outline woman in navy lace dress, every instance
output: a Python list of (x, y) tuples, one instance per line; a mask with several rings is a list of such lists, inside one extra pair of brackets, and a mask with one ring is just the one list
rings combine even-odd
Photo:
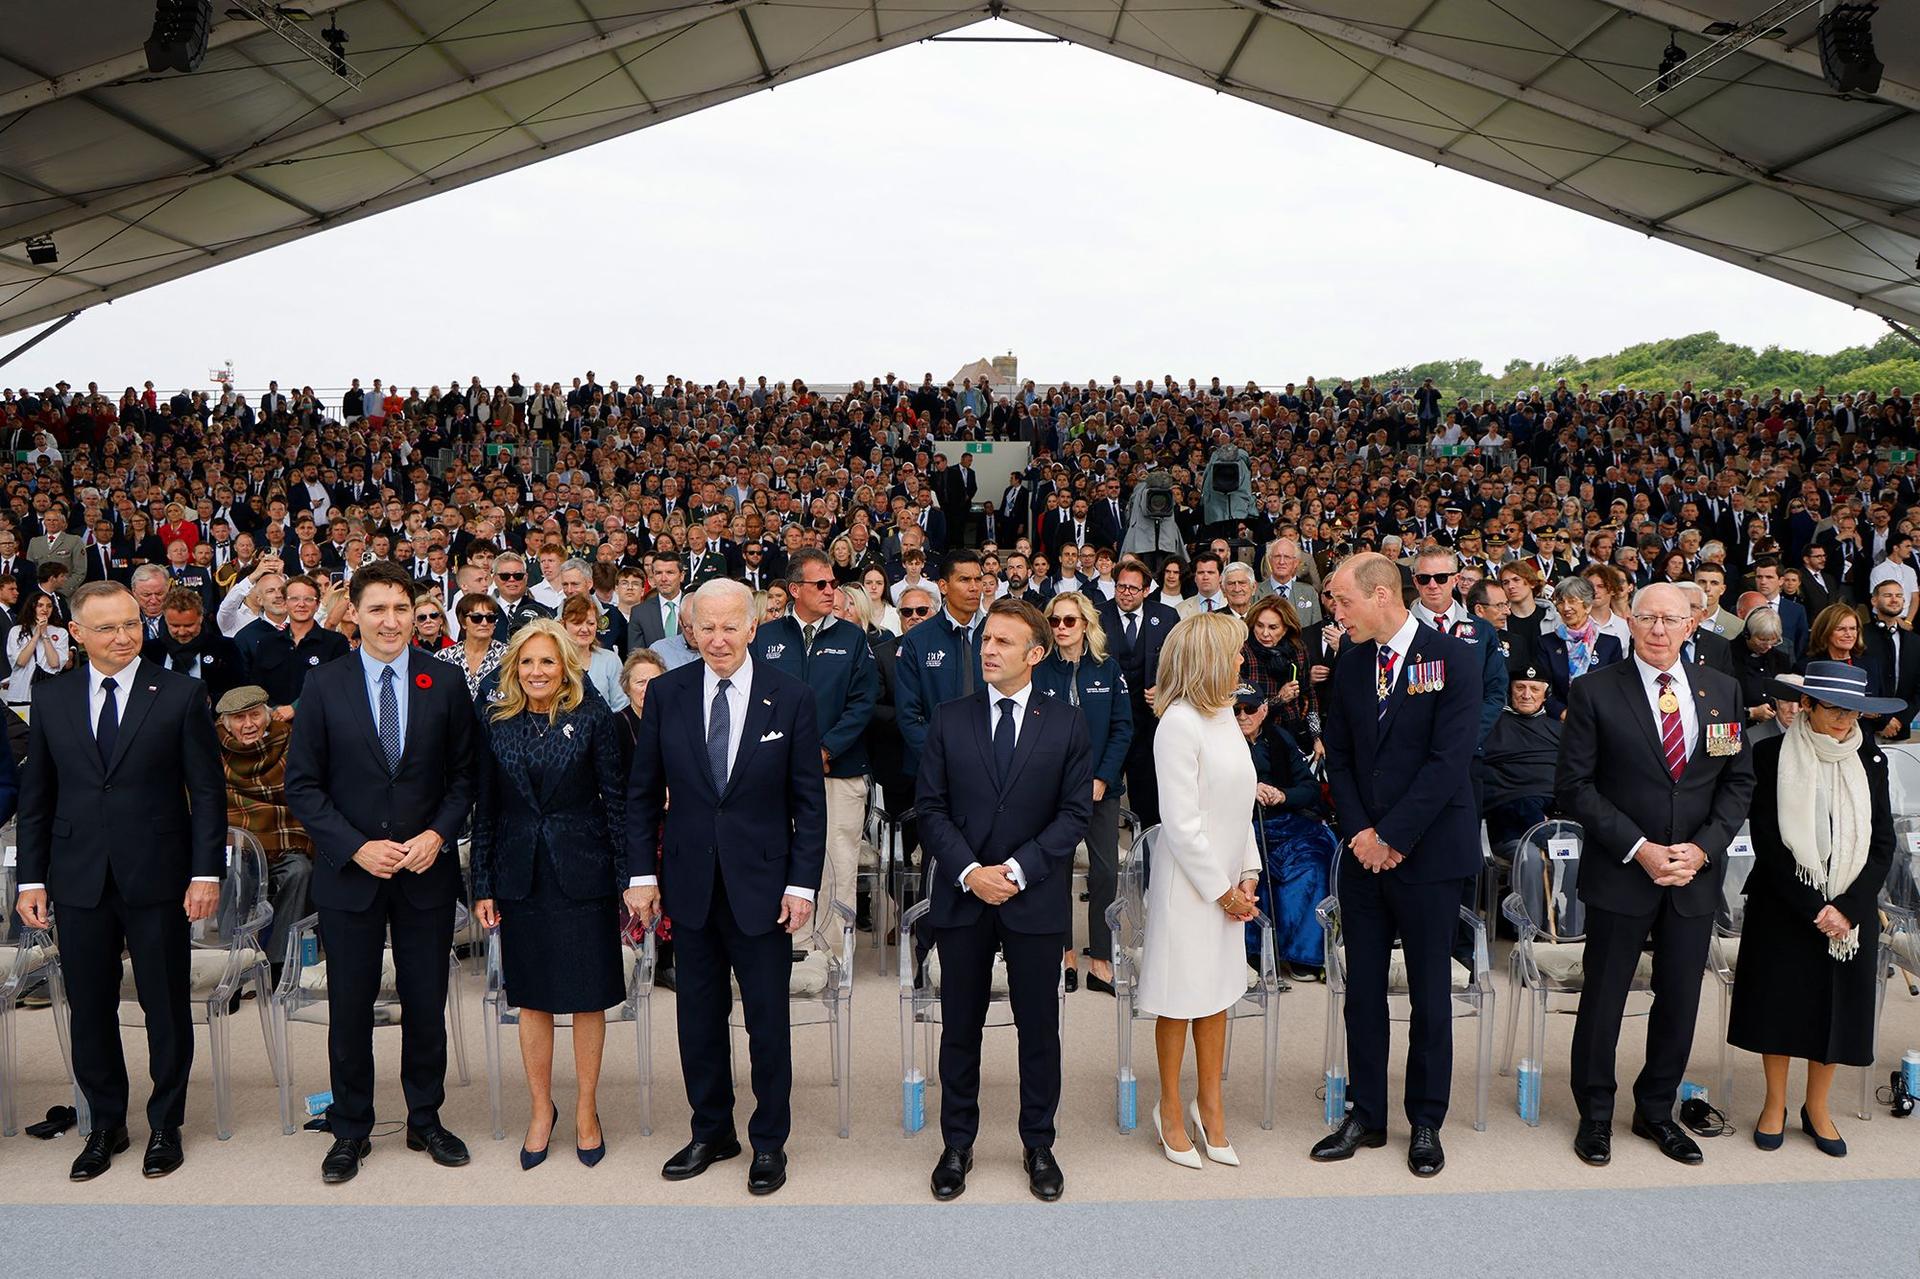
[(552, 1089), (554, 1015), (572, 1014), (577, 1081), (576, 1146), (582, 1162), (592, 1166), (605, 1154), (595, 1103), (608, 1008), (625, 1000), (618, 918), (619, 890), (626, 882), (623, 754), (613, 713), (600, 698), (587, 696), (576, 647), (557, 623), (539, 618), (517, 633), (501, 661), (498, 695), (483, 711), (485, 733), (473, 830), (472, 859), (477, 914), (484, 927), (499, 927), (506, 999), (520, 1011), (520, 1045), (533, 1106), (521, 1166), (531, 1168), (543, 1160), (557, 1115)]

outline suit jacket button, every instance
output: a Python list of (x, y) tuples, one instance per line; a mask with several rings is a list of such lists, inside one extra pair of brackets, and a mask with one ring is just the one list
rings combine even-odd
[(103, 784), (103, 792), (110, 792), (113, 788), (111, 781)]

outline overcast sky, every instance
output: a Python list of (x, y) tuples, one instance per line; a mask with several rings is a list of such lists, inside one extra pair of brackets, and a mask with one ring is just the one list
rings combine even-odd
[[(931, 43), (905, 48), (284, 246), (100, 307), (0, 372), (7, 386), (96, 379), (111, 393), (151, 377), (163, 391), (206, 384), (209, 369), (233, 360), (240, 385), (344, 386), (352, 376), (410, 384), (568, 378), (590, 367), (605, 378), (758, 376), (834, 383), (885, 372), (945, 379), (967, 361), (1011, 350), (1036, 380), (1189, 376), (1272, 383), (1441, 358), (1477, 357), (1496, 373), (1509, 359), (1602, 354), (1634, 342), (1712, 329), (1731, 341), (1829, 351), (1882, 336), (1880, 320), (1765, 278), (1335, 132), (1071, 45)], [(1005, 22), (978, 33), (1022, 34)]]

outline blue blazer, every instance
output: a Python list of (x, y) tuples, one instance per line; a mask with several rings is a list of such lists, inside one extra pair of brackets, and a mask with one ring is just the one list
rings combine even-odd
[(452, 904), (460, 894), (463, 879), (454, 846), (472, 806), (476, 718), (461, 672), (418, 648), (408, 649), (406, 740), (398, 772), (389, 778), (367, 691), (363, 666), (357, 654), (310, 669), (303, 688), (286, 761), (287, 806), (313, 840), (315, 853), (310, 893), (315, 906), (361, 912), (373, 904), (380, 882), (351, 859), (362, 844), (373, 839), (406, 840), (432, 828), (447, 845), (426, 872), (401, 871), (393, 879), (414, 905), (423, 909)]
[(725, 791), (717, 794), (707, 762), (703, 693), (704, 661), (695, 661), (657, 678), (648, 685), (645, 714), (639, 717), (627, 793), (627, 868), (630, 876), (658, 875), (665, 909), (675, 922), (693, 928), (707, 927), (716, 873), (721, 876), (738, 926), (745, 935), (760, 936), (775, 928), (786, 885), (818, 890), (825, 862), (826, 806), (814, 696), (805, 684), (763, 663), (754, 663), (747, 713)]
[[(1572, 679), (1567, 643), (1554, 630), (1542, 629), (1537, 656), (1547, 672), (1549, 687), (1546, 710), (1549, 715), (1557, 719), (1563, 718), (1569, 702)], [(1603, 633), (1596, 638), (1595, 658), (1588, 670), (1587, 675), (1624, 659), (1625, 655), (1616, 636)]]
[(1151, 598), (1142, 603), (1138, 642), (1133, 650), (1128, 649), (1119, 607), (1113, 600), (1102, 600), (1098, 605), (1101, 625), (1106, 636), (1110, 655), (1121, 664), (1136, 712), (1135, 735), (1151, 735), (1155, 722), (1145, 701), (1145, 690), (1156, 684), (1160, 653), (1169, 634), (1180, 619), (1176, 610)]
[(1791, 651), (1791, 660), (1797, 663), (1805, 656), (1810, 639), (1810, 626), (1806, 609), (1795, 600), (1782, 596), (1777, 601), (1778, 614), (1782, 625), (1782, 638)]
[(1055, 654), (1050, 654), (1032, 671), (1035, 691), (1072, 706), (1068, 682), (1075, 679), (1078, 685), (1079, 709), (1086, 723), (1094, 761), (1093, 778), (1105, 781), (1110, 792), (1118, 787), (1134, 734), (1130, 692), (1115, 658), (1097, 662), (1088, 654), (1073, 668)]
[(1499, 644), (1497, 630), (1484, 619), (1476, 616), (1465, 622), (1454, 622), (1449, 629), (1449, 634), (1457, 640), (1476, 649), (1482, 660), (1481, 703), (1475, 749), (1483, 745), (1506, 705), (1509, 679), (1507, 664)]
[(984, 623), (976, 616), (971, 641), (964, 643), (942, 609), (907, 630), (896, 649), (896, 722), (906, 747), (905, 768), (909, 776), (916, 773), (934, 709), (945, 702), (964, 695), (967, 686), (966, 667), (971, 666), (971, 686), (976, 690), (983, 686), (979, 664), (978, 638)]
[[(548, 726), (546, 716), (527, 711), (503, 721), (491, 721), (483, 709), (471, 857), (475, 899), (523, 900), (532, 894), (536, 860), (544, 847), (558, 884), (567, 897), (584, 901), (617, 895), (627, 883), (625, 825), (626, 779), (623, 745), (615, 716), (602, 699), (592, 696)], [(531, 766), (541, 765), (542, 782), (534, 785)]]
[(925, 740), (916, 794), (919, 835), (925, 853), (931, 924), (937, 928), (963, 927), (979, 919), (987, 904), (959, 887), (958, 876), (972, 861), (991, 866), (1016, 859), (1027, 888), (997, 908), (1007, 928), (1020, 933), (1066, 933), (1071, 925), (1073, 855), (1089, 824), (1094, 760), (1084, 718), (1064, 701), (1035, 693), (1029, 698), (1007, 785), (997, 788), (989, 724), (988, 689), (942, 705), (935, 712)]
[[(1421, 623), (1400, 667), (1384, 716), (1380, 715), (1376, 689), (1377, 645), (1371, 641), (1346, 646), (1327, 683), (1329, 693), (1323, 736), (1337, 823), (1344, 841), (1371, 827), (1388, 846), (1407, 855), (1400, 865), (1386, 873), (1416, 883), (1473, 877), (1480, 867), (1479, 819), (1470, 778), (1472, 751), (1463, 747), (1475, 739), (1481, 702), (1483, 660), (1472, 648)], [(1416, 662), (1444, 665), (1444, 685), (1433, 692), (1409, 693), (1409, 675)]]
[(865, 733), (878, 701), (878, 674), (866, 634), (858, 625), (837, 620), (827, 630), (816, 632), (812, 652), (806, 651), (802, 624), (790, 615), (760, 626), (752, 643), (755, 665), (764, 663), (806, 683), (814, 692), (821, 745), (829, 754), (828, 775), (837, 778), (861, 777), (869, 772)]

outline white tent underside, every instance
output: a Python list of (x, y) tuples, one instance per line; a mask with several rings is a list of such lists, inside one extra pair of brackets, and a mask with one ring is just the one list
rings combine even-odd
[[(325, 229), (995, 16), (1642, 232), (1886, 317), (1920, 326), (1920, 6), (1886, 5), (1874, 25), (1886, 76), (1876, 97), (1841, 99), (1821, 81), (1810, 12), (1651, 104), (1638, 103), (1674, 24), (1688, 53), (1706, 46), (1708, 22), (1752, 17), (1756, 0), (1428, 0), (1317, 0), (1303, 7), (1250, 0), (1050, 0), (954, 9), (951, 0), (470, 0), (345, 0), (337, 10), (366, 87), (354, 91), (257, 24), (216, 15), (214, 48), (197, 74), (148, 76), (140, 53), (151, 11), (125, 0), (70, 0), (13, 14), (0, 39), (0, 252), (0, 333), (15, 331)], [(47, 233), (56, 239), (58, 264), (31, 266), (23, 241)]]

